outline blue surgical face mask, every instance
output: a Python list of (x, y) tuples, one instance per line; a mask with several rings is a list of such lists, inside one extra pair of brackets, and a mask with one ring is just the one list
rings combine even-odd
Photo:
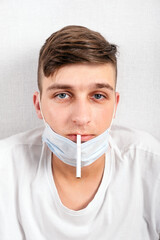
[[(42, 136), (42, 140), (46, 143), (49, 148), (59, 159), (65, 163), (70, 165), (76, 167), (77, 159), (77, 144), (74, 142), (54, 132), (48, 124), (46, 124), (46, 126)], [(105, 132), (98, 136), (88, 141), (81, 144), (81, 166), (87, 166), (91, 164), (100, 157), (106, 152), (108, 147), (108, 142), (109, 132), (107, 129)]]

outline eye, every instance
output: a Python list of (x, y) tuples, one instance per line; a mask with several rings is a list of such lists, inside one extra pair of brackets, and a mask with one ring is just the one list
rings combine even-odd
[(57, 94), (56, 97), (60, 99), (65, 99), (69, 97), (66, 93), (59, 93), (61, 94)]
[(101, 94), (97, 93), (98, 94), (94, 94), (93, 97), (98, 100), (101, 99), (105, 98), (105, 96)]
[(72, 98), (72, 97), (71, 93), (65, 92), (59, 92), (58, 94), (58, 92), (54, 94), (52, 98), (53, 98), (55, 102), (60, 103), (65, 103), (69, 102)]

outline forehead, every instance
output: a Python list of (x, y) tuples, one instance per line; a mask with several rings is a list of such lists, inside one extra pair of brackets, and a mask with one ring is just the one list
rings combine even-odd
[(116, 72), (115, 68), (112, 64), (108, 63), (106, 64), (77, 64), (67, 65), (63, 67), (62, 66), (59, 70), (58, 69), (54, 75), (48, 77), (44, 77), (42, 84), (43, 89), (47, 88), (51, 85), (63, 84), (70, 85), (76, 88), (87, 88), (89, 85), (101, 83), (108, 84), (113, 88), (115, 88), (116, 76)]

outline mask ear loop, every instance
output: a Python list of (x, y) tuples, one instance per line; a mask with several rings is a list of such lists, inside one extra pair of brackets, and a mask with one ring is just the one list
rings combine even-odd
[(112, 118), (110, 125), (108, 129), (109, 132), (113, 124), (115, 113), (115, 105), (114, 103), (114, 108)]
[(45, 126), (47, 126), (47, 124), (44, 117), (42, 110), (40, 96), (40, 92), (38, 96), (40, 110), (43, 120)]

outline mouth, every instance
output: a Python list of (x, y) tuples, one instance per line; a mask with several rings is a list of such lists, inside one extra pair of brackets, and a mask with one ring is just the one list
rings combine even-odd
[[(92, 134), (83, 134), (85, 135), (82, 134), (83, 135), (80, 134), (78, 135), (81, 135), (81, 142), (83, 143), (92, 139), (93, 137), (94, 139), (94, 135)], [(78, 133), (76, 134), (69, 134), (68, 133), (67, 138), (76, 143), (77, 141), (77, 137)]]

